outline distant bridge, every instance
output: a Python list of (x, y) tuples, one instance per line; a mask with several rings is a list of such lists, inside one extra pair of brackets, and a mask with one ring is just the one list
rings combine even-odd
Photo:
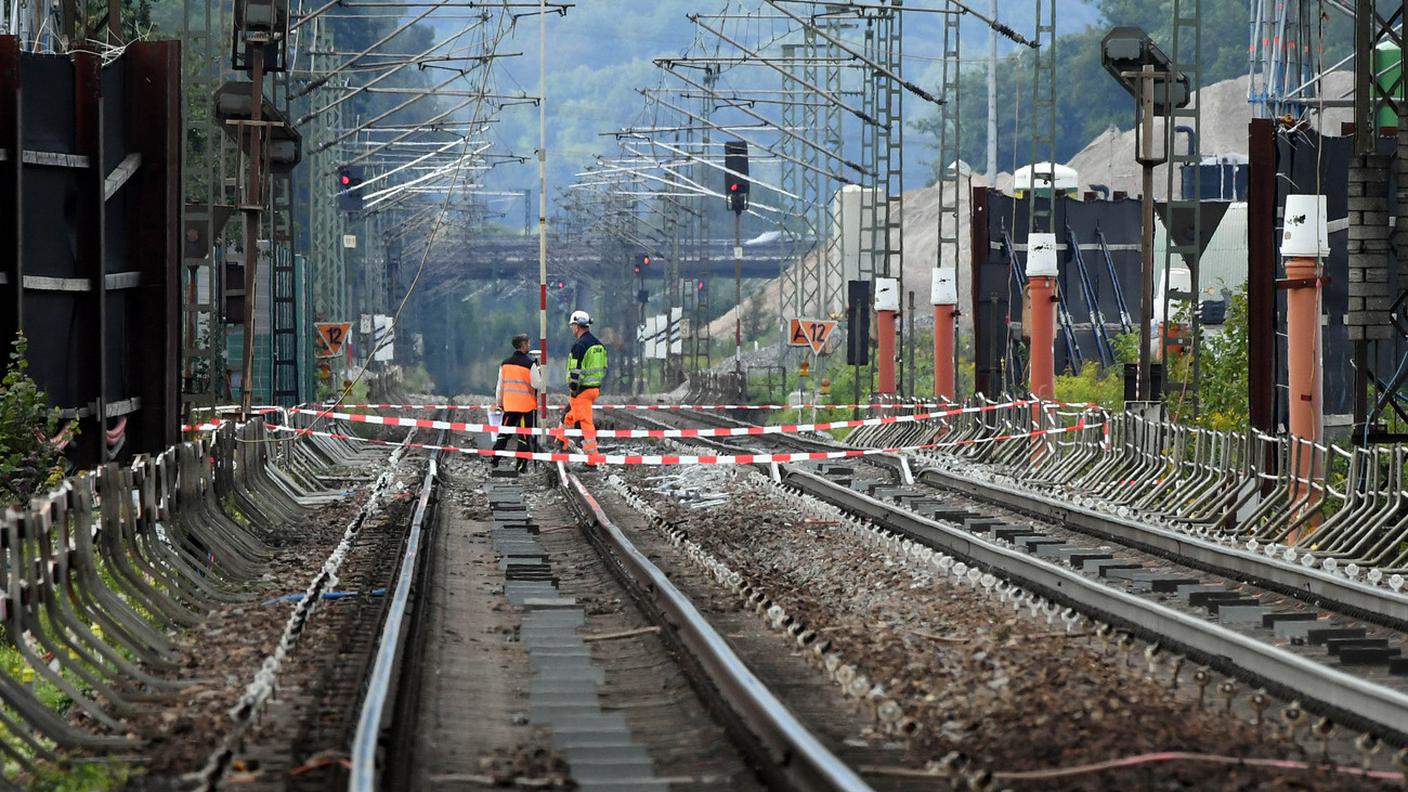
[[(460, 277), (478, 279), (498, 279), (520, 277), (537, 278), (539, 251), (536, 237), (502, 238), (474, 240), (461, 247), (442, 242), (437, 244), (433, 260), (438, 277)], [(548, 269), (552, 276), (574, 278), (598, 276), (607, 266), (630, 267), (633, 261), (613, 255), (603, 255), (600, 245), (561, 239), (550, 239), (548, 249)], [(743, 244), (742, 275), (746, 278), (776, 278), (783, 266), (812, 249), (814, 242), (809, 239), (776, 239)], [(704, 262), (694, 261), (694, 251), (682, 244), (680, 274), (683, 279), (703, 274), (733, 277), (735, 264), (732, 238), (708, 240)], [(669, 250), (650, 250), (652, 277), (662, 277), (666, 271)], [(401, 266), (413, 263), (408, 253)]]

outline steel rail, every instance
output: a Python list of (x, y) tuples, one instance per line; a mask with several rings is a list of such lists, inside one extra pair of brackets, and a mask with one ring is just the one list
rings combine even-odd
[(1264, 555), (1092, 509), (1064, 499), (1024, 491), (989, 480), (980, 480), (945, 469), (926, 467), (915, 472), (920, 481), (960, 493), (1104, 539), (1226, 577), (1247, 582), (1331, 610), (1401, 630), (1408, 629), (1408, 596), (1316, 569), (1268, 559)]
[[(1075, 571), (980, 538), (835, 483), (793, 464), (778, 466), (781, 481), (910, 538), (1000, 573), (1025, 587), (1182, 652), (1229, 675), (1250, 678), (1286, 700), (1299, 700), (1340, 723), (1401, 741), (1408, 740), (1408, 695), (1176, 610), (1108, 586)], [(988, 501), (1163, 556), (1187, 566), (1206, 566), (1209, 570), (1303, 599), (1323, 609), (1335, 601), (1347, 615), (1396, 626), (1405, 598), (1371, 586), (1309, 570), (1269, 563), (1249, 553), (1103, 514), (1051, 498), (1022, 493), (992, 482), (982, 482), (933, 468), (915, 471), (921, 483), (945, 482), (945, 486)], [(889, 468), (898, 459), (868, 459)], [(1004, 493), (1006, 498), (982, 497), (982, 493)], [(689, 442), (720, 446), (700, 437)], [(802, 437), (782, 436), (797, 442), (808, 442)], [(963, 488), (950, 485), (961, 477)]]
[(1352, 726), (1400, 741), (1408, 740), (1408, 694), (1371, 682), (1191, 615), (1138, 597), (1026, 553), (991, 542), (840, 485), (815, 474), (788, 467), (783, 481), (849, 512), (865, 517), (888, 529), (992, 571), (1046, 597), (1115, 624), (1145, 638), (1168, 645), (1232, 676), (1250, 677), (1278, 695), (1319, 709), (1338, 723)]
[[(349, 756), (351, 767), (348, 789), (354, 792), (376, 792), (378, 779), (377, 750), (385, 719), (390, 690), (399, 673), (399, 662), (410, 631), (404, 630), (412, 587), (422, 568), (422, 545), (432, 497), (438, 477), (438, 464), (443, 452), (437, 450), (431, 457), (422, 483), (410, 526), (406, 547), (399, 568), (370, 674)], [(442, 429), (437, 445), (443, 444), (445, 433)]]
[[(295, 605), (277, 645), (265, 658), (229, 716), (233, 724), (210, 754), (198, 774), (195, 789), (210, 792), (219, 789), (257, 715), (274, 692), (278, 676), (288, 656), (297, 645), (314, 613), (324, 591), (333, 583), (346, 555), (366, 521), (381, 508), (381, 498), (391, 483), (405, 453), (403, 445), (393, 449), (382, 472), (368, 489), (367, 498), (345, 528), (339, 544), (331, 551), (305, 589), (304, 598)], [(416, 430), (411, 430), (404, 436), (403, 443), (412, 440)]]
[(794, 789), (817, 790), (871, 790), (870, 786), (853, 770), (829, 751), (745, 664), (697, 608), (615, 525), (579, 479), (559, 466), (563, 490), (611, 551), (612, 559), (664, 616), (670, 629), (717, 690), (723, 701), (765, 748), (775, 771)]
[[(1262, 554), (1101, 511), (1057, 497), (1025, 491), (990, 480), (979, 479), (912, 459), (910, 464), (919, 483), (956, 492), (1048, 522), (1162, 558), (1181, 565), (1241, 581), (1306, 602), (1315, 607), (1399, 630), (1408, 630), (1408, 597), (1383, 587), (1291, 563), (1269, 559)], [(896, 471), (898, 458), (880, 455), (867, 461)], [(819, 445), (816, 441), (795, 437), (795, 444)]]

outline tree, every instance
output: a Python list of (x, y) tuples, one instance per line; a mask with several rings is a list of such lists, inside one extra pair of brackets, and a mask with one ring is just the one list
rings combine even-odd
[[(1128, 130), (1133, 122), (1133, 100), (1104, 69), (1100, 59), (1100, 41), (1112, 26), (1131, 25), (1143, 28), (1172, 58), (1172, 0), (1099, 0), (1100, 23), (1058, 36), (1056, 43), (1056, 158), (1065, 162), (1109, 126)], [(1004, 58), (997, 68), (998, 116), (998, 168), (1010, 171), (1031, 161), (1032, 52), (1025, 48)], [(1246, 4), (1204, 1), (1201, 5), (1202, 85), (1209, 85), (1247, 74), (1248, 22)], [(960, 79), (962, 137), (961, 156), (970, 163), (984, 162), (986, 146), (986, 70), (984, 66), (965, 67)], [(1325, 63), (1331, 64), (1350, 51), (1352, 44), (1351, 24), (1343, 14), (1334, 13), (1324, 20)], [(937, 114), (928, 114), (912, 124), (921, 140), (936, 141)]]

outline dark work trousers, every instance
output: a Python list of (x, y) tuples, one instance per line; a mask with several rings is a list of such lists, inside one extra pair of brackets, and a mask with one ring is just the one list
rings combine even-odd
[[(512, 438), (518, 438), (517, 451), (531, 451), (536, 444), (536, 437), (529, 435), (519, 435), (508, 433), (499, 433), (492, 448), (497, 451), (505, 449)], [(520, 412), (505, 411), (501, 421), (502, 426), (529, 427), (536, 427), (536, 411)], [(526, 466), (528, 460), (516, 459), (517, 465), (520, 469)], [(491, 465), (497, 467), (500, 458), (495, 456), (491, 458)]]

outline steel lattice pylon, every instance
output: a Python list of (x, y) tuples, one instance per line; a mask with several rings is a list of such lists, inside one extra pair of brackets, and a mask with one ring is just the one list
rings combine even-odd
[[(1170, 108), (1165, 125), (1165, 150), (1168, 154), (1167, 181), (1166, 239), (1163, 273), (1164, 294), (1163, 309), (1164, 322), (1159, 331), (1159, 350), (1167, 350), (1172, 346), (1183, 348), (1191, 355), (1191, 364), (1180, 387), (1196, 416), (1200, 370), (1198, 352), (1200, 330), (1198, 304), (1200, 292), (1199, 259), (1201, 245), (1200, 178), (1201, 157), (1199, 153), (1201, 102), (1196, 100), (1183, 107)], [(1187, 75), (1190, 86), (1201, 87), (1201, 0), (1173, 0), (1171, 70)], [(1175, 314), (1170, 312), (1170, 300), (1183, 301), (1190, 323), (1190, 332), (1186, 338), (1169, 339), (1167, 328)], [(1177, 292), (1170, 287), (1174, 256), (1180, 257), (1188, 270), (1188, 292)], [(1182, 195), (1180, 177), (1183, 168), (1193, 168), (1193, 195)], [(1180, 128), (1191, 130), (1191, 141), (1181, 154), (1175, 144)], [(1169, 361), (1165, 360), (1165, 388), (1170, 391)]]
[[(873, 282), (877, 278), (897, 278), (903, 283), (902, 177), (903, 159), (903, 89), (897, 82), (878, 71), (862, 76), (862, 112), (868, 119), (861, 124), (861, 161), (870, 172), (861, 192), (859, 278)], [(897, 74), (902, 56), (902, 16), (900, 0), (892, 0), (887, 7), (868, 12), (864, 22), (864, 51), (867, 57)], [(902, 357), (908, 357), (902, 323), (897, 323), (897, 349)], [(897, 362), (897, 388), (904, 390), (903, 364)], [(872, 357), (872, 372), (876, 364)]]
[[(822, 318), (835, 315), (843, 308), (843, 270), (838, 241), (833, 232), (840, 224), (831, 214), (832, 196), (841, 185), (826, 176), (819, 152), (790, 136), (783, 136), (777, 145), (786, 156), (781, 162), (780, 181), (783, 189), (797, 196), (788, 200), (788, 211), (779, 223), (792, 244), (792, 263), (782, 269), (781, 316)], [(801, 80), (782, 78), (785, 99), (781, 111), (782, 126), (840, 149), (839, 110), (833, 105), (818, 101), (806, 85), (818, 85), (834, 96), (840, 93), (841, 58), (834, 45), (818, 36), (815, 27), (807, 26), (801, 30), (801, 44), (782, 46), (783, 61), (800, 71)]]
[(182, 5), (184, 116), (187, 145), (182, 147), (185, 201), (182, 222), (199, 237), (199, 244), (186, 246), (189, 253), (199, 249), (200, 255), (183, 256), (181, 298), (181, 395), (184, 412), (188, 414), (191, 407), (212, 406), (225, 396), (223, 373), (224, 339), (221, 301), (224, 251), (218, 222), (229, 214), (219, 208), (232, 204), (226, 192), (226, 140), (214, 119), (211, 97), (226, 74), (220, 38), (228, 26), (226, 7), (206, 0), (185, 0)]
[[(936, 183), (939, 212), (937, 222), (938, 244), (936, 266), (958, 269), (960, 265), (960, 205), (963, 174), (960, 166), (961, 138), (960, 112), (961, 30), (961, 15), (955, 3), (945, 2), (945, 9), (951, 12), (943, 17), (942, 58), (940, 69), (940, 91), (944, 104), (938, 108), (938, 171)], [(954, 367), (958, 365), (958, 346), (954, 345)], [(942, 364), (936, 360), (935, 366)]]
[(1319, 82), (1315, 77), (1314, 55), (1311, 44), (1315, 36), (1316, 3), (1311, 0), (1251, 0), (1250, 9), (1249, 75), (1248, 96), (1257, 117), (1302, 116), (1312, 108), (1319, 93)]
[[(806, 211), (799, 167), (792, 159), (797, 157), (801, 147), (793, 138), (785, 136), (779, 142), (779, 148), (787, 156), (780, 162), (779, 183), (783, 190), (796, 196), (787, 200), (788, 211), (778, 217), (779, 230), (788, 245), (790, 263), (784, 263), (780, 269), (779, 316), (810, 316), (807, 312), (808, 301), (803, 287), (807, 279), (805, 253), (797, 243)], [(784, 128), (798, 130), (801, 125), (800, 114), (801, 106), (806, 100), (806, 90), (801, 82), (782, 76), (781, 83), (783, 100), (780, 112), (781, 123)], [(796, 44), (784, 44), (781, 49), (784, 63), (797, 65), (797, 48)]]
[[(335, 150), (319, 150), (313, 147), (307, 169), (311, 242), (308, 256), (314, 291), (312, 313), (317, 321), (337, 321), (346, 317), (349, 305), (342, 241), (346, 220), (337, 207), (335, 195), (321, 183), (326, 174), (334, 171), (337, 163)], [(344, 109), (340, 106), (320, 113), (311, 123), (308, 140), (322, 139), (324, 128), (341, 126)], [(314, 42), (311, 70), (315, 72), (319, 66), (319, 52), (333, 52), (333, 36), (320, 19), (314, 22)], [(316, 108), (327, 107), (346, 80), (334, 80), (311, 93), (310, 105)]]
[[(1036, 40), (1039, 46), (1033, 50), (1034, 65), (1032, 86), (1031, 145), (1028, 226), (1028, 233), (1053, 233), (1056, 194), (1055, 175), (1056, 144), (1055, 59), (1056, 0), (1035, 0)], [(1049, 167), (1045, 172), (1048, 186), (1044, 196), (1038, 186), (1037, 164), (1040, 160), (1048, 163)], [(1047, 18), (1043, 22), (1043, 8), (1044, 4)]]

